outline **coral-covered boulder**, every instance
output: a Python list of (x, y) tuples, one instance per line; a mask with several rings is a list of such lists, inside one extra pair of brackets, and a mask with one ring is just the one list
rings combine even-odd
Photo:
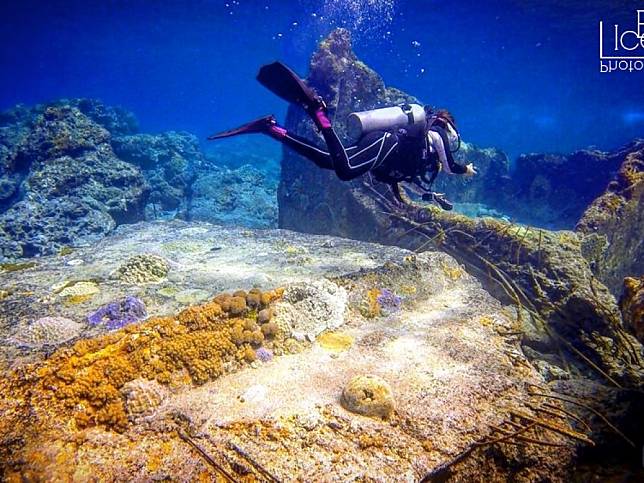
[(607, 285), (616, 296), (620, 293), (623, 278), (627, 276), (640, 277), (644, 271), (644, 245), (642, 241), (644, 229), (644, 140), (637, 140), (625, 148), (620, 168), (613, 180), (609, 183), (605, 192), (590, 204), (577, 224), (576, 229), (583, 241), (584, 254), (589, 260), (594, 273)]
[(42, 202), (35, 200), (24, 200), (15, 204), (8, 210), (0, 215), (0, 260), (55, 253), (64, 247), (75, 245), (85, 245), (95, 242), (113, 230), (117, 223), (99, 203), (92, 200), (84, 200), (75, 196), (62, 196)]
[(267, 177), (265, 173), (249, 165), (245, 165), (233, 170), (226, 167), (212, 166), (206, 171), (200, 173), (192, 186), (192, 193), (188, 209), (188, 218), (192, 220), (207, 221), (212, 223), (238, 225), (254, 228), (271, 228), (277, 226), (277, 204), (276, 200), (277, 182), (272, 178)]
[(531, 154), (521, 155), (516, 161), (511, 174), (511, 187), (498, 208), (525, 223), (553, 229), (572, 229), (584, 210), (604, 189), (607, 181), (613, 176), (630, 148), (628, 146), (614, 152), (603, 152), (595, 149), (581, 150), (568, 155), (542, 154)]
[(395, 403), (392, 390), (388, 383), (380, 377), (371, 375), (362, 375), (352, 378), (344, 388), (342, 394), (342, 403), (344, 407), (350, 411), (367, 416), (377, 416), (384, 419), (389, 418), (393, 412), (395, 407)]
[[(72, 105), (59, 102), (30, 109), (18, 108), (4, 114), (1, 119), (0, 136), (3, 147), (0, 163), (0, 257), (9, 258), (55, 253), (63, 246), (92, 242), (108, 233), (118, 224), (135, 222), (143, 219), (143, 212), (148, 194), (148, 187), (139, 169), (119, 159), (112, 150), (110, 132)], [(97, 103), (77, 99), (73, 104), (78, 105), (116, 131), (121, 132), (127, 131), (121, 116)]]
[(638, 278), (626, 277), (624, 281), (622, 294), (620, 300), (620, 306), (625, 324), (633, 331), (640, 342), (644, 343), (644, 275)]
[(151, 187), (151, 191), (147, 211), (148, 218), (156, 218), (162, 216), (163, 212), (169, 212), (173, 214), (186, 212), (190, 187), (194, 179), (196, 171), (204, 166), (205, 160), (195, 136), (184, 132), (169, 132), (156, 135), (144, 134), (116, 137), (112, 139), (112, 145), (115, 152), (120, 158), (139, 167), (143, 172)]

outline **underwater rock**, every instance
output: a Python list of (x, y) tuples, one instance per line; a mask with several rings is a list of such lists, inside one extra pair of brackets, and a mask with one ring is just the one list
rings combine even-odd
[(114, 330), (119, 329), (127, 325), (141, 321), (147, 317), (147, 313), (145, 305), (141, 300), (133, 296), (128, 296), (123, 299), (109, 303), (101, 307), (86, 318), (91, 325), (103, 325), (109, 330)]
[(638, 140), (625, 147), (616, 157), (622, 162), (615, 177), (608, 185), (605, 192), (590, 204), (579, 220), (575, 228), (582, 240), (582, 249), (596, 276), (611, 289), (612, 293), (617, 297), (621, 290), (624, 277), (629, 276), (640, 277), (644, 269), (644, 245), (642, 241), (644, 230), (644, 158), (644, 140)]
[(19, 115), (5, 115), (5, 119), (12, 119), (16, 122), (2, 129), (14, 134), (5, 135), (7, 143), (2, 154), (0, 174), (0, 225), (4, 228), (0, 232), (0, 254), (6, 258), (56, 253), (61, 247), (91, 242), (110, 232), (117, 224), (137, 221), (143, 218), (143, 209), (148, 190), (146, 183), (138, 169), (116, 157), (110, 145), (111, 133), (93, 121), (77, 108), (67, 104), (52, 103), (29, 110)]
[(221, 224), (243, 226), (251, 228), (272, 228), (277, 226), (277, 203), (276, 198), (277, 182), (266, 176), (266, 174), (249, 165), (244, 165), (234, 170), (224, 167), (212, 166), (208, 171), (201, 173), (192, 186), (192, 192), (189, 209), (189, 219)]
[[(644, 349), (634, 338), (625, 332), (615, 299), (604, 285), (596, 279), (581, 251), (580, 238), (573, 232), (536, 229), (490, 218), (473, 219), (426, 205), (401, 206), (393, 197), (388, 187), (364, 177), (348, 182), (339, 181), (333, 172), (322, 170), (286, 149), (282, 162), (281, 182), (278, 195), (280, 226), (307, 232), (329, 234), (405, 247), (417, 251), (432, 249), (441, 250), (455, 257), (467, 270), (480, 278), (488, 290), (505, 302), (527, 309), (539, 322), (538, 327), (553, 352), (562, 344), (574, 354), (575, 362), (584, 372), (590, 367), (595, 378), (638, 388), (644, 384)], [(331, 115), (341, 121), (351, 111), (414, 100), (402, 92), (385, 88), (379, 76), (356, 58), (352, 51), (349, 32), (337, 28), (322, 42), (311, 60), (308, 81), (328, 102)], [(290, 106), (286, 128), (314, 140), (312, 125), (299, 106)], [(605, 160), (599, 155), (582, 153), (573, 158), (587, 168), (605, 169), (618, 158)], [(594, 176), (591, 172), (578, 181), (584, 183)], [(532, 167), (533, 160), (526, 158), (522, 163)], [(560, 359), (561, 368), (570, 363)], [(559, 162), (552, 160), (553, 171)], [(560, 181), (564, 183), (569, 178), (564, 175)], [(341, 122), (338, 131), (344, 135)]]
[(594, 149), (580, 150), (567, 155), (545, 154), (523, 154), (517, 159), (510, 174), (510, 181), (506, 185), (504, 198), (493, 204), (495, 208), (524, 223), (552, 229), (572, 229), (588, 206), (605, 188), (607, 181), (611, 179), (626, 155), (634, 147), (630, 145), (613, 152), (605, 152)]
[(34, 349), (39, 349), (49, 346), (58, 346), (78, 336), (83, 329), (83, 325), (67, 318), (66, 317), (44, 317), (37, 320), (24, 327), (19, 326), (14, 335), (10, 340), (14, 344), (20, 347), (26, 347)]
[[(89, 470), (100, 481), (154, 480), (161, 464), (168, 479), (217, 479), (218, 475), (186, 441), (193, 439), (209, 454), (221, 454), (221, 464), (237, 479), (266, 479), (253, 467), (247, 475), (239, 474), (240, 448), (280, 480), (318, 481), (322, 467), (329, 479), (341, 481), (370, 479), (417, 481), (473, 445), (477, 448), (453, 470), (459, 478), (470, 465), (507, 479), (520, 472), (540, 479), (563, 480), (574, 448), (572, 440), (552, 431), (543, 436), (561, 447), (522, 446), (519, 458), (514, 445), (479, 446), (475, 443), (503, 435), (495, 432), (512, 410), (528, 412), (529, 389), (545, 383), (521, 352), (511, 315), (447, 254), (435, 252), (417, 254), (400, 248), (278, 230), (253, 231), (174, 221), (127, 225), (93, 247), (78, 248), (73, 255), (86, 261), (81, 267), (68, 267), (63, 256), (44, 257), (29, 271), (1, 273), (3, 286), (12, 287), (12, 294), (0, 301), (0, 310), (42, 310), (54, 281), (106, 276), (135, 253), (160, 253), (162, 245), (180, 246), (189, 242), (208, 247), (202, 251), (172, 251), (172, 285), (186, 289), (224, 286), (231, 292), (245, 286), (246, 312), (234, 317), (214, 301), (180, 310), (160, 297), (149, 296), (148, 310), (154, 318), (94, 337), (83, 339), (32, 364), (8, 359), (15, 368), (0, 379), (0, 470), (8, 481), (25, 474), (64, 482)], [(321, 289), (339, 286), (346, 292), (347, 308), (342, 333), (359, 341), (336, 353), (320, 349), (316, 343), (297, 343), (281, 330), (272, 338), (257, 341), (257, 307), (251, 308), (252, 294), (260, 294), (260, 308), (272, 309), (278, 318), (281, 290), (252, 289), (258, 271), (275, 286), (299, 286), (328, 277)], [(339, 401), (346, 383), (358, 374), (374, 374), (395, 385), (395, 411), (390, 420), (356, 414), (342, 408)], [(357, 310), (368, 291), (375, 287), (405, 297), (395, 320), (385, 317), (364, 319)], [(284, 243), (305, 248), (313, 261), (309, 265), (293, 267), (280, 258)], [(122, 298), (123, 285), (105, 280), (101, 285), (101, 298)], [(321, 324), (331, 311), (323, 304), (310, 303), (311, 317)], [(538, 417), (569, 430), (570, 422), (543, 414)], [(270, 364), (251, 363), (262, 359), (263, 348), (274, 353)], [(266, 387), (261, 398), (246, 392), (257, 384)], [(16, 293), (29, 290), (35, 294), (18, 300)], [(79, 314), (86, 310), (75, 305), (67, 310)], [(142, 410), (128, 409), (128, 397), (138, 402), (131, 407)], [(219, 441), (233, 441), (236, 446), (214, 444)], [(168, 391), (159, 397), (157, 384)], [(297, 305), (299, 296), (287, 303)]]
[(315, 340), (316, 336), (327, 329), (335, 329), (344, 323), (344, 313), (347, 302), (347, 294), (345, 289), (328, 280), (320, 279), (291, 285), (285, 291), (282, 299), (275, 307), (276, 314), (272, 320), (278, 325), (287, 328), (295, 339), (307, 339), (311, 341)]
[(638, 278), (626, 277), (624, 280), (622, 294), (619, 302), (624, 321), (627, 327), (633, 331), (640, 342), (644, 343), (644, 275)]
[(184, 132), (167, 132), (158, 135), (144, 134), (116, 137), (112, 139), (112, 146), (117, 156), (126, 161), (138, 166), (142, 171), (151, 188), (149, 203), (146, 212), (148, 219), (173, 217), (177, 214), (185, 214), (188, 208), (191, 186), (194, 181), (197, 171), (203, 168), (206, 161), (204, 156), (200, 150), (197, 139), (194, 135)]
[(159, 256), (150, 254), (143, 254), (134, 256), (129, 259), (115, 271), (114, 276), (118, 279), (126, 283), (132, 284), (147, 283), (157, 283), (161, 281), (166, 277), (170, 267), (167, 261), (163, 258)]
[(393, 394), (391, 388), (387, 382), (378, 376), (370, 375), (361, 375), (353, 377), (342, 391), (342, 395), (341, 402), (346, 409), (353, 412), (367, 416), (376, 416), (385, 419), (389, 418), (393, 412), (395, 404)]
[(495, 211), (502, 211), (499, 207), (504, 205), (504, 201), (512, 190), (510, 175), (510, 162), (506, 154), (497, 148), (481, 148), (471, 143), (461, 142), (461, 147), (454, 155), (454, 159), (461, 164), (473, 163), (476, 167), (478, 174), (472, 177), (460, 176), (452, 176), (445, 174), (438, 174), (434, 184), (434, 189), (438, 192), (445, 193), (449, 200), (461, 204), (483, 204), (490, 207), (487, 212), (483, 211), (479, 216), (497, 216)]
[(108, 106), (95, 99), (79, 98), (77, 99), (65, 100), (65, 99), (58, 101), (58, 104), (69, 105), (75, 107), (93, 121), (107, 130), (114, 136), (120, 136), (133, 134), (137, 133), (139, 129), (138, 122), (134, 114), (119, 106)]
[(56, 253), (63, 247), (73, 245), (88, 245), (94, 243), (112, 231), (117, 224), (106, 210), (97, 203), (76, 197), (62, 196), (45, 202), (26, 200), (16, 203), (7, 211), (0, 215), (0, 261)]
[[(320, 169), (311, 162), (303, 159), (291, 150), (284, 150), (278, 192), (279, 216), (279, 227), (311, 233), (331, 234), (361, 240), (371, 239), (362, 224), (354, 221), (372, 217), (354, 199), (362, 194), (360, 186), (364, 176), (350, 182), (340, 181), (333, 171)], [(344, 29), (336, 29), (321, 43), (318, 50), (311, 59), (309, 76), (307, 82), (324, 98), (329, 110), (329, 116), (336, 121), (334, 126), (341, 139), (345, 142), (349, 139), (344, 121), (352, 111), (372, 109), (396, 104), (418, 102), (415, 98), (385, 84), (378, 74), (359, 60), (352, 50), (350, 32)], [(291, 105), (288, 109), (285, 126), (290, 130), (311, 140), (317, 140), (319, 145), (323, 146), (322, 138), (300, 106)]]

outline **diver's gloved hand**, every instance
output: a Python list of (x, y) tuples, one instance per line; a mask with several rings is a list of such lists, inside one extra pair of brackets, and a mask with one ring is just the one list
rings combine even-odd
[(466, 165), (466, 171), (464, 174), (467, 176), (472, 176), (478, 174), (477, 170), (474, 166), (473, 163), (470, 163)]
[(438, 204), (442, 209), (448, 211), (453, 209), (453, 204), (446, 199), (444, 194), (440, 193), (430, 192), (431, 193), (426, 193), (422, 195), (422, 200), (428, 202), (434, 202)]

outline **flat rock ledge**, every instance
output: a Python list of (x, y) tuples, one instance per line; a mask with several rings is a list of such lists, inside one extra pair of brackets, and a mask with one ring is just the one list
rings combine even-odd
[[(22, 474), (46, 480), (96, 479), (104, 481), (180, 480), (247, 481), (434, 481), (451, 474), (465, 480), (484, 473), (487, 481), (566, 480), (576, 442), (562, 433), (573, 430), (565, 420), (537, 411), (542, 401), (530, 392), (549, 392), (543, 378), (520, 351), (513, 313), (492, 297), (451, 257), (442, 253), (414, 254), (404, 249), (330, 237), (300, 234), (284, 230), (244, 230), (199, 223), (159, 222), (120, 227), (117, 233), (95, 245), (60, 256), (37, 259), (35, 265), (1, 273), (3, 296), (0, 302), (3, 368), (1, 413), (8, 423), (0, 426), (1, 467), (7, 479)], [(220, 291), (267, 289), (284, 287), (282, 298), (271, 305), (273, 320), (295, 349), (252, 361), (198, 386), (179, 378), (168, 384), (138, 379), (123, 386), (124, 395), (139, 390), (149, 404), (118, 432), (106, 425), (79, 426), (73, 422), (75, 408), (64, 409), (55, 420), (46, 418), (46, 405), (35, 408), (18, 422), (26, 427), (24, 439), (30, 438), (29, 424), (41, 424), (37, 440), (15, 441), (9, 422), (29, 401), (10, 388), (25, 383), (25, 366), (38, 375), (37, 368), (66, 349), (45, 343), (40, 350), (10, 344), (21, 325), (46, 316), (64, 317), (84, 325), (77, 338), (98, 337), (107, 330), (87, 325), (87, 315), (106, 303), (130, 294), (143, 300), (150, 316), (172, 315), (190, 305), (208, 302)], [(341, 404), (343, 389), (355, 376), (377, 377), (391, 388), (394, 409), (383, 418), (352, 413)], [(112, 275), (133, 256), (148, 253), (166, 259), (169, 271), (161, 282), (130, 284)], [(555, 426), (559, 431), (531, 429), (521, 434), (559, 446), (522, 443), (503, 435), (514, 432), (510, 424), (528, 426), (531, 417)], [(77, 281), (91, 281), (98, 290), (88, 297), (70, 300), (60, 297), (56, 290)]]

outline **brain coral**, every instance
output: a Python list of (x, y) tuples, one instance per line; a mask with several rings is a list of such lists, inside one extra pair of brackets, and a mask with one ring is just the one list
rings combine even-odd
[(54, 346), (59, 345), (78, 336), (84, 326), (70, 319), (61, 317), (44, 317), (37, 320), (25, 327), (19, 329), (11, 340), (17, 346), (33, 348), (41, 348), (45, 346)]
[(114, 272), (114, 277), (126, 283), (132, 284), (145, 283), (156, 283), (162, 281), (166, 276), (170, 268), (168, 262), (162, 257), (150, 254), (142, 254), (131, 257)]
[(125, 407), (128, 418), (133, 420), (141, 416), (145, 416), (150, 414), (168, 397), (168, 390), (156, 381), (138, 378), (124, 384), (120, 391), (125, 399)]
[(335, 329), (344, 323), (344, 313), (347, 302), (347, 293), (345, 289), (326, 279), (320, 279), (294, 284), (288, 287), (284, 293), (283, 300), (276, 305), (276, 315), (273, 319), (278, 326), (286, 326), (295, 338), (306, 338), (312, 341), (319, 334), (327, 329)]
[(389, 384), (378, 376), (368, 375), (361, 375), (352, 378), (343, 391), (341, 402), (345, 408), (352, 412), (368, 416), (378, 416), (383, 418), (387, 418), (393, 413), (394, 407), (394, 398)]

